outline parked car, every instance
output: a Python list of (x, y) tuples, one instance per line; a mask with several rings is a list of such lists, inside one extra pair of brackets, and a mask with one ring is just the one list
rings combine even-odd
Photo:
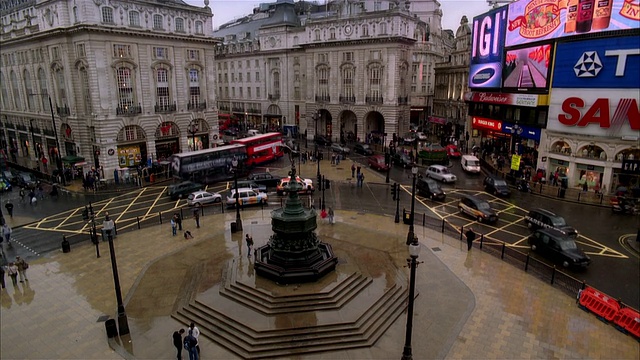
[(411, 132), (406, 134), (405, 134), (402, 139), (403, 139), (403, 143), (406, 145), (413, 145), (416, 140), (417, 142), (417, 137), (416, 133)]
[(392, 156), (392, 161), (394, 165), (402, 166), (403, 168), (407, 168), (411, 167), (415, 164), (414, 163), (409, 156), (409, 155), (404, 153), (400, 151), (398, 151)]
[(2, 172), (2, 176), (6, 179), (12, 184), (17, 184), (17, 182), (18, 178), (15, 175), (11, 170), (5, 170)]
[(380, 171), (385, 171), (389, 169), (389, 167), (385, 162), (385, 156), (383, 155), (374, 155), (368, 157), (368, 164), (370, 168)]
[[(311, 179), (304, 179), (298, 176), (297, 175), (296, 180), (301, 188), (298, 193), (303, 194), (308, 194), (313, 193), (314, 189), (313, 182)], [(277, 195), (283, 195), (287, 193), (286, 188), (288, 185), (290, 180), (290, 176), (285, 178), (282, 178), (276, 188)]]
[[(258, 192), (252, 189), (248, 188), (240, 188), (237, 189), (239, 205), (244, 206), (256, 204), (267, 204), (268, 200), (268, 195), (262, 192)], [(226, 201), (227, 206), (235, 206), (236, 202), (236, 190), (232, 189)]]
[(355, 144), (353, 149), (354, 153), (358, 153), (366, 156), (373, 155), (373, 151), (368, 144), (356, 143), (358, 144)]
[(426, 170), (426, 176), (446, 183), (452, 183), (456, 181), (457, 177), (448, 170), (448, 168), (442, 165), (431, 165)]
[(416, 131), (418, 132), (415, 132), (416, 136), (419, 141), (423, 141), (427, 140), (427, 135), (423, 133), (425, 132), (420, 131)]
[(187, 204), (190, 206), (199, 205), (203, 205), (213, 203), (218, 203), (222, 201), (222, 196), (217, 193), (212, 193), (205, 191), (198, 191), (190, 194), (187, 198)]
[(322, 145), (326, 146), (327, 145), (331, 145), (332, 141), (331, 143), (330, 139), (322, 135), (316, 135), (314, 139), (315, 143), (319, 144), (317, 145)]
[(448, 144), (445, 148), (448, 156), (450, 157), (448, 158), (460, 158), (461, 156), (461, 154), (457, 146), (453, 144)]
[(3, 177), (4, 178), (0, 178), (0, 191), (4, 192), (13, 190), (12, 189), (12, 184), (7, 179)]
[(538, 208), (529, 211), (525, 218), (525, 222), (528, 228), (534, 230), (545, 228), (553, 228), (567, 235), (576, 238), (579, 232), (574, 228), (568, 225), (563, 217), (545, 209)]
[(431, 179), (425, 178), (419, 178), (416, 183), (416, 188), (417, 192), (421, 195), (429, 198), (434, 201), (438, 200), (439, 201), (444, 201), (446, 197), (446, 193), (441, 189), (440, 185)]
[(458, 208), (461, 213), (464, 213), (473, 217), (479, 222), (485, 222), (492, 223), (497, 222), (498, 218), (498, 214), (493, 210), (488, 202), (478, 197), (471, 195), (462, 195), (462, 196), (458, 204)]
[(471, 173), (476, 173), (474, 174), (480, 173), (481, 170), (480, 163), (479, 159), (475, 156), (471, 155), (463, 155), (460, 162), (461, 164), (462, 169), (466, 172)]
[(184, 197), (184, 196), (200, 190), (204, 188), (202, 184), (197, 183), (189, 181), (185, 181), (177, 184), (168, 185), (167, 194), (171, 199), (175, 200)]
[(254, 173), (249, 175), (247, 179), (248, 180), (252, 181), (260, 185), (261, 184), (267, 187), (273, 187), (277, 186), (280, 181), (281, 177), (277, 177), (272, 174), (268, 172), (264, 172), (260, 173)]
[[(267, 188), (267, 186), (262, 184), (258, 184), (253, 181), (249, 180), (238, 180), (237, 183), (237, 187), (240, 188), (250, 188), (258, 192), (266, 192)], [(230, 181), (230, 188), (235, 190), (236, 186), (236, 185), (234, 181)]]
[(348, 147), (344, 146), (341, 145), (337, 143), (333, 143), (332, 145), (331, 143), (331, 149), (333, 152), (341, 154), (346, 155), (350, 154), (350, 150)]
[(508, 185), (504, 179), (491, 175), (485, 177), (483, 182), (483, 186), (486, 192), (493, 194), (497, 196), (501, 196), (508, 197), (510, 194), (510, 190)]
[(566, 268), (572, 267), (583, 268), (587, 267), (591, 261), (590, 257), (583, 252), (577, 245), (573, 238), (556, 229), (539, 229), (528, 237), (528, 242), (532, 250), (537, 252), (555, 262), (560, 263)]
[(33, 174), (24, 172), (21, 172), (17, 174), (17, 184), (21, 187), (29, 189), (35, 189), (35, 188), (37, 184), (37, 179)]

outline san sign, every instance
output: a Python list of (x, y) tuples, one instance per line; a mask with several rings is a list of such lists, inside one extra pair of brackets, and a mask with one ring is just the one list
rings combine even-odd
[(549, 118), (547, 129), (566, 133), (617, 138), (636, 137), (640, 129), (640, 111), (638, 97), (638, 92), (623, 89), (602, 91), (597, 89), (553, 89), (552, 98), (549, 110)]

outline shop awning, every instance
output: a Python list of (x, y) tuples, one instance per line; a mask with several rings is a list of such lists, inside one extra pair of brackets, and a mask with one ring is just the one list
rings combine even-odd
[(61, 158), (62, 162), (70, 164), (73, 164), (85, 161), (86, 160), (82, 157), (72, 155), (68, 155)]

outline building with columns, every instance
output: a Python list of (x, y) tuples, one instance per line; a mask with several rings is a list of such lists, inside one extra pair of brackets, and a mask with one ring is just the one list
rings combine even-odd
[(417, 111), (414, 123), (430, 109), (433, 93), (434, 63), (442, 59), (441, 20), (442, 13), (438, 1), (358, 1), (338, 0), (320, 4), (302, 1), (280, 0), (273, 3), (262, 4), (251, 14), (220, 27), (214, 34), (221, 41), (216, 47), (217, 95), (220, 113), (228, 112), (244, 124), (264, 130), (281, 130), (288, 126), (295, 126), (310, 139), (316, 134), (328, 136), (334, 141), (349, 137), (379, 143), (383, 142), (385, 132), (390, 140), (393, 133), (400, 134), (408, 132), (415, 102)]
[(154, 161), (163, 161), (173, 153), (195, 148), (208, 148), (218, 133), (215, 93), (214, 49), (217, 42), (212, 35), (212, 13), (206, 0), (204, 8), (190, 6), (179, 0), (97, 0), (80, 2), (21, 0), (2, 3), (0, 34), (0, 114), (2, 148), (10, 160), (31, 167), (42, 165), (42, 158), (48, 159), (50, 171), (59, 156), (66, 165), (84, 164), (84, 172), (93, 167), (103, 170), (103, 177), (112, 178), (118, 171)]
[(451, 128), (453, 136), (457, 139), (463, 136), (468, 112), (466, 103), (463, 95), (468, 91), (468, 84), (470, 57), (471, 31), (467, 17), (463, 16), (460, 21), (460, 25), (456, 31), (452, 50), (445, 54), (445, 61), (437, 63), (435, 67), (435, 91), (433, 105), (433, 114), (429, 119), (431, 133), (439, 133), (449, 123), (454, 124)]

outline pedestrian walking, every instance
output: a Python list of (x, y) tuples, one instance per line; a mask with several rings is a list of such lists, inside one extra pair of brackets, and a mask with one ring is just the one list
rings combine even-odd
[(14, 288), (17, 287), (18, 268), (15, 264), (14, 262), (10, 262), (7, 268), (7, 272), (8, 274), (11, 278)]
[(176, 219), (177, 227), (178, 225), (178, 230), (182, 231), (182, 219), (180, 213), (176, 213), (175, 215)]
[(7, 200), (5, 207), (10, 217), (12, 218), (13, 216), (14, 205), (13, 204), (10, 200)]
[(329, 221), (330, 224), (334, 224), (334, 211), (332, 207), (329, 207), (328, 215)]
[(355, 178), (355, 171), (356, 169), (355, 164), (352, 164), (351, 167), (351, 177), (354, 178)]
[(37, 202), (36, 194), (35, 194), (34, 190), (31, 190), (28, 195), (29, 199), (29, 202), (31, 205), (35, 205)]
[(466, 238), (468, 247), (468, 251), (470, 251), (472, 247), (474, 241), (476, 237), (476, 233), (474, 231), (472, 227), (469, 227), (467, 231), (465, 233)]
[(361, 167), (359, 164), (356, 168), (356, 175), (359, 175), (361, 172)]
[(0, 280), (1, 288), (4, 289), (6, 288), (5, 279), (5, 267), (4, 265), (0, 265)]
[(195, 220), (196, 226), (198, 228), (200, 228), (200, 209), (199, 204), (193, 208), (193, 216)]
[(583, 289), (579, 289), (577, 295), (576, 300), (576, 304), (580, 304), (579, 303)]
[(200, 355), (199, 340), (200, 331), (199, 330), (195, 325), (193, 322), (191, 322), (189, 327), (192, 334), (196, 341), (196, 347), (198, 357)]
[(246, 234), (246, 238), (245, 238), (248, 250), (248, 256), (246, 257), (250, 258), (251, 257), (251, 253), (253, 245), (254, 245), (254, 241), (252, 237), (248, 234)]
[(20, 198), (20, 202), (23, 203), (24, 201), (25, 196), (25, 192), (24, 188), (21, 188), (19, 194)]
[(189, 360), (197, 360), (199, 359), (198, 355), (197, 346), (197, 340), (193, 335), (193, 331), (191, 330), (190, 329), (188, 334), (184, 339), (183, 344), (184, 342), (184, 349), (188, 351), (189, 356)]
[(5, 223), (2, 227), (1, 231), (2, 235), (2, 239), (0, 239), (0, 243), (5, 240), (7, 241), (8, 246), (11, 246), (11, 243), (10, 243), (12, 231), (11, 227), (5, 221)]
[(19, 256), (16, 256), (16, 260), (15, 264), (17, 267), (20, 280), (21, 283), (27, 281), (28, 281), (27, 274), (26, 276), (26, 271), (29, 267), (29, 264), (23, 259)]
[(178, 360), (182, 360), (182, 358), (183, 338), (182, 337), (185, 332), (185, 330), (181, 328), (173, 333), (173, 343), (177, 350), (177, 358)]
[(177, 225), (175, 217), (175, 215), (171, 218), (170, 222), (172, 230), (172, 236), (175, 236), (177, 233)]

